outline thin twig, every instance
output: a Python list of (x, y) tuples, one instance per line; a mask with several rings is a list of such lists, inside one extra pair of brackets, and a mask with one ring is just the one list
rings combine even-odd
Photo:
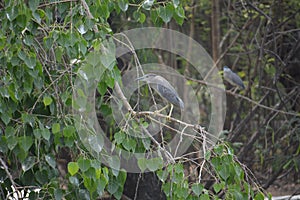
[(206, 144), (206, 136), (202, 129), (200, 129), (200, 134), (202, 135), (203, 141), (202, 146), (203, 154), (204, 158), (200, 167), (198, 179), (199, 184), (200, 183), (202, 178), (201, 176), (202, 176), (203, 167), (204, 167), (206, 161), (205, 157), (206, 153), (206, 147), (207, 149)]
[(8, 169), (7, 165), (6, 164), (2, 159), (0, 156), (0, 162), (4, 169), (13, 187), (16, 188), (16, 185), (11, 174)]
[[(229, 90), (226, 90), (226, 93), (231, 95), (245, 100), (251, 103), (260, 107), (268, 110), (277, 112), (283, 114), (295, 116), (299, 116), (299, 114), (294, 112), (288, 112), (281, 110), (275, 109), (271, 107), (266, 106), (247, 97), (233, 92)], [(213, 87), (222, 91), (225, 89), (223, 88), (213, 84), (208, 83), (202, 80), (199, 80), (191, 78), (187, 78), (187, 79), (204, 85), (209, 85), (207, 86)]]

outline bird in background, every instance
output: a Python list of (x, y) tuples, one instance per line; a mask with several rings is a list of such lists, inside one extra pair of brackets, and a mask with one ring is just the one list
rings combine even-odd
[[(170, 118), (173, 109), (173, 105), (180, 107), (181, 110), (185, 109), (184, 108), (184, 102), (183, 102), (174, 88), (166, 79), (161, 76), (151, 73), (147, 74), (145, 74), (145, 75), (136, 79), (136, 80), (143, 81), (147, 82), (149, 84), (153, 84), (155, 89), (163, 99), (165, 99), (171, 104), (171, 108), (169, 113), (168, 118)], [(157, 112), (160, 112), (168, 107), (168, 105), (166, 106)]]
[(241, 78), (228, 67), (226, 66), (224, 66), (223, 69), (224, 79), (230, 83), (231, 85), (239, 87), (241, 89), (245, 89), (245, 87)]

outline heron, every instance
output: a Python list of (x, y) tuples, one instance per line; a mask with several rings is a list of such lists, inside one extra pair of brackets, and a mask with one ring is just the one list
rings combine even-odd
[(242, 89), (245, 89), (245, 87), (242, 80), (241, 79), (237, 74), (232, 71), (229, 67), (225, 66), (224, 65), (223, 71), (224, 75), (224, 79), (230, 83), (231, 85), (236, 86)]
[[(170, 118), (173, 110), (173, 105), (180, 107), (181, 110), (185, 109), (184, 108), (184, 102), (183, 102), (174, 88), (165, 78), (156, 74), (150, 73), (149, 74), (145, 74), (145, 75), (136, 79), (136, 80), (143, 81), (147, 82), (148, 84), (152, 84), (156, 90), (162, 98), (167, 100), (171, 105), (171, 108), (169, 113), (168, 118)], [(157, 112), (160, 112), (165, 109), (168, 105), (167, 106)]]

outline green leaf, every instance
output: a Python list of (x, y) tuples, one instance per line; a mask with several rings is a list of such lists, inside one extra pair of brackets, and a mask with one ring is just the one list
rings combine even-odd
[(101, 16), (105, 18), (107, 20), (109, 18), (110, 14), (110, 12), (107, 4), (105, 3), (101, 4), (100, 4), (99, 8), (97, 9), (99, 9), (99, 13), (101, 13)]
[(14, 152), (19, 160), (21, 160), (22, 163), (26, 158), (28, 154), (28, 151), (24, 151), (24, 149), (19, 146), (19, 148), (16, 148), (15, 147)]
[(12, 137), (14, 137), (16, 133), (16, 129), (15, 128), (11, 126), (7, 126), (5, 129), (5, 135), (7, 138)]
[(20, 100), (18, 96), (18, 93), (14, 83), (13, 83), (9, 85), (8, 88), (8, 92), (9, 96), (14, 102), (18, 102)]
[(34, 129), (33, 132), (34, 136), (36, 139), (40, 139), (41, 137), (41, 129)]
[(103, 176), (105, 175), (101, 174), (100, 177), (101, 178), (96, 180), (97, 186), (97, 191), (98, 195), (102, 196), (104, 192), (104, 190), (108, 182), (108, 180)]
[(95, 170), (95, 169), (91, 167), (86, 171), (85, 170), (84, 175), (87, 177), (91, 178), (92, 180), (96, 180), (98, 178), (100, 177), (97, 177), (98, 173), (97, 171), (99, 170)]
[(46, 161), (49, 165), (50, 166), (54, 169), (56, 169), (56, 163), (55, 158), (51, 155), (45, 155), (45, 159)]
[(36, 9), (37, 9), (39, 4), (39, 0), (31, 0), (29, 1), (28, 2), (29, 8), (30, 8), (33, 13)]
[(55, 200), (62, 200), (63, 199), (62, 196), (63, 198), (63, 193), (61, 189), (55, 189), (54, 194)]
[(38, 182), (39, 183), (43, 185), (47, 183), (49, 181), (48, 176), (49, 175), (47, 170), (41, 170), (36, 172), (34, 177), (35, 177)]
[(117, 180), (115, 179), (117, 178), (112, 178), (114, 179), (110, 179), (109, 183), (108, 181), (107, 191), (111, 194), (112, 194), (116, 193), (119, 187), (119, 184)]
[(112, 112), (112, 111), (111, 107), (105, 104), (102, 104), (100, 108), (101, 113), (105, 116), (107, 116), (111, 114)]
[(215, 183), (213, 186), (215, 192), (218, 193), (224, 188), (225, 184), (226, 183), (223, 182), (219, 183)]
[(139, 158), (138, 161), (138, 165), (142, 172), (144, 172), (147, 168), (147, 159), (145, 158)]
[(119, 170), (120, 168), (120, 160), (118, 156), (115, 155), (108, 158), (108, 163), (110, 167), (116, 170)]
[(55, 59), (56, 57), (57, 62), (61, 62), (62, 60), (62, 58), (64, 54), (64, 48), (60, 46), (59, 46), (54, 49), (55, 55)]
[(51, 49), (54, 42), (54, 39), (51, 37), (45, 37), (44, 36), (43, 41), (45, 45), (46, 49)]
[(5, 136), (0, 136), (0, 152), (5, 153), (8, 151), (7, 144), (7, 140)]
[(115, 54), (116, 50), (115, 49), (115, 45), (111, 38), (110, 40), (105, 40), (102, 42), (100, 51), (101, 51), (100, 57), (98, 57), (98, 58), (104, 67), (110, 70), (112, 70), (116, 62)]
[(79, 167), (82, 172), (86, 172), (91, 166), (90, 160), (88, 159), (79, 158), (77, 161)]
[(210, 160), (211, 155), (211, 151), (207, 151), (205, 154), (205, 160)]
[(6, 42), (7, 38), (5, 36), (1, 36), (0, 39), (0, 51), (3, 50), (6, 45)]
[(11, 62), (12, 66), (19, 66), (20, 64), (21, 59), (15, 55), (11, 58)]
[(26, 152), (28, 152), (28, 151), (32, 145), (33, 143), (32, 137), (30, 136), (22, 136), (21, 138), (20, 136), (18, 142), (21, 148)]
[(26, 44), (28, 46), (32, 46), (34, 42), (34, 39), (32, 35), (25, 35), (24, 39), (23, 40), (24, 44)]
[(26, 27), (27, 21), (27, 16), (23, 14), (19, 14), (16, 18), (16, 24), (22, 29)]
[(181, 199), (186, 199), (189, 194), (188, 188), (186, 187), (178, 187), (176, 191), (175, 192), (176, 195)]
[(124, 12), (127, 11), (128, 7), (128, 0), (118, 0), (118, 5), (120, 9)]
[(173, 193), (169, 192), (173, 190), (171, 188), (171, 184), (172, 183), (168, 182), (164, 184), (163, 183), (162, 188), (169, 200), (171, 198), (168, 198), (172, 195), (169, 195)]
[(3, 121), (5, 125), (8, 125), (10, 121), (12, 118), (12, 117), (11, 113), (3, 112), (4, 113), (0, 113), (0, 117), (2, 121)]
[(96, 177), (95, 175), (95, 180), (100, 178), (101, 172), (101, 167), (97, 168), (99, 169), (92, 168), (95, 169), (96, 173), (95, 171)]
[(115, 133), (114, 137), (115, 141), (117, 144), (121, 144), (125, 138), (125, 133), (122, 131), (118, 131), (120, 132)]
[(40, 10), (39, 9), (36, 13), (36, 11), (32, 13), (32, 15), (38, 24), (42, 23), (41, 22), (41, 16), (43, 12)]
[(243, 193), (241, 192), (241, 188), (237, 187), (234, 187), (234, 189), (233, 187), (231, 192), (233, 195), (233, 199), (246, 199), (244, 198), (243, 197)]
[(24, 90), (29, 96), (31, 92), (33, 87), (33, 81), (34, 81), (32, 77), (30, 75), (26, 75), (24, 78), (23, 86), (24, 88)]
[(133, 13), (133, 17), (137, 22), (144, 23), (146, 18), (145, 14), (138, 10)]
[(103, 95), (105, 94), (107, 90), (107, 86), (105, 82), (103, 81), (102, 81), (98, 83), (98, 85), (97, 89), (100, 94)]
[(128, 151), (131, 151), (132, 149), (133, 153), (136, 147), (136, 141), (133, 139), (129, 137), (127, 137), (122, 143), (123, 147)]
[(47, 128), (43, 128), (42, 130), (41, 128), (41, 134), (44, 139), (48, 141), (49, 141), (50, 137), (50, 132)]
[(172, 17), (174, 12), (174, 8), (172, 4), (167, 4), (167, 6), (164, 6), (163, 8), (163, 6), (159, 8), (158, 13), (158, 14), (165, 23), (171, 22), (170, 21)]
[(166, 170), (158, 170), (156, 173), (160, 181), (165, 182), (167, 179), (169, 175), (169, 172)]
[(8, 137), (7, 140), (7, 146), (9, 150), (13, 150), (17, 144), (19, 142), (13, 137)]
[(147, 164), (147, 168), (151, 171), (155, 171), (163, 167), (163, 162), (162, 158), (158, 157), (157, 158), (153, 158), (148, 160)]
[(51, 135), (49, 130), (47, 128), (43, 128), (41, 129), (36, 129), (33, 131), (34, 135), (37, 139), (41, 139), (39, 138), (42, 137), (46, 140), (49, 141), (50, 137), (50, 135)]
[(52, 102), (52, 98), (49, 96), (45, 96), (43, 99), (44, 105), (47, 106), (51, 104)]
[(97, 66), (100, 62), (100, 56), (101, 54), (99, 52), (95, 51), (91, 52), (89, 52), (86, 57), (86, 61), (87, 63), (92, 65), (93, 67)]
[(79, 181), (77, 177), (75, 176), (70, 176), (69, 178), (69, 182), (77, 187), (79, 186)]
[(158, 14), (159, 10), (159, 8), (155, 9), (150, 10), (150, 17), (152, 21), (156, 24), (156, 22), (157, 22), (159, 18)]
[(264, 199), (264, 194), (262, 192), (258, 192), (255, 196), (254, 199), (257, 200), (264, 200), (265, 198)]
[(184, 178), (184, 173), (182, 172), (175, 172), (177, 173), (173, 174), (172, 178), (172, 182), (176, 183), (177, 185), (178, 183), (179, 185), (180, 181), (181, 183)]
[(184, 21), (185, 17), (185, 12), (183, 8), (181, 7), (183, 6), (179, 6), (175, 9), (175, 13), (174, 16), (173, 16), (176, 22), (180, 25), (182, 25)]
[(66, 126), (63, 130), (63, 135), (66, 137), (72, 137), (74, 134), (76, 129), (72, 126), (68, 125), (70, 126)]
[(0, 93), (2, 97), (9, 98), (9, 94), (7, 88), (5, 87), (0, 87)]
[(119, 182), (121, 186), (125, 183), (127, 175), (128, 174), (124, 171), (120, 171), (120, 173), (117, 178), (117, 179)]
[(120, 82), (122, 81), (121, 71), (119, 70), (117, 66), (116, 65), (110, 73), (112, 77), (115, 81)]
[(223, 145), (216, 145), (214, 148), (214, 152), (219, 156), (223, 155), (224, 147)]
[(88, 141), (91, 147), (95, 152), (99, 153), (101, 152), (104, 145), (104, 140), (102, 135), (100, 134), (96, 134), (98, 135), (89, 135), (88, 137)]
[(108, 75), (106, 76), (105, 77), (105, 82), (108, 87), (113, 88), (114, 88), (115, 82), (115, 81), (112, 76)]
[(224, 166), (223, 164), (219, 172), (219, 173), (222, 179), (225, 181), (229, 178), (230, 174), (229, 167), (228, 166), (224, 164)]
[(69, 162), (68, 165), (68, 171), (71, 175), (71, 176), (75, 175), (78, 171), (79, 170), (79, 166), (77, 162)]
[(182, 164), (180, 163), (179, 163), (175, 165), (174, 168), (176, 174), (182, 173), (183, 174), (184, 173), (184, 169)]
[(179, 0), (172, 0), (174, 7), (175, 8), (177, 8), (180, 2)]
[(144, 146), (145, 149), (148, 150), (150, 149), (151, 145), (151, 139), (149, 138), (142, 138), (142, 142)]
[(55, 134), (60, 132), (60, 124), (59, 123), (55, 123), (53, 124), (52, 125), (52, 133)]
[(146, 16), (145, 14), (141, 12), (139, 18), (139, 20), (138, 20), (141, 24), (145, 22)]
[(96, 185), (92, 178), (91, 178), (84, 176), (83, 178), (84, 182), (84, 186), (88, 189), (90, 193), (93, 193), (96, 189), (97, 186)]
[(192, 191), (199, 197), (202, 192), (204, 188), (204, 186), (202, 184), (198, 183), (194, 183), (191, 188), (192, 188)]
[(26, 57), (24, 61), (28, 68), (30, 69), (34, 69), (34, 68), (36, 65), (36, 57), (33, 53), (32, 55)]
[(93, 167), (93, 168), (98, 170), (99, 169), (101, 173), (101, 162), (99, 160), (95, 159), (93, 160), (91, 160), (91, 167)]
[(21, 165), (23, 172), (25, 172), (30, 169), (36, 164), (36, 160), (35, 157), (31, 156), (27, 157), (21, 164)]
[(34, 126), (34, 122), (35, 122), (33, 115), (26, 113), (22, 113), (21, 117), (22, 121), (24, 124), (29, 124), (32, 128)]
[(86, 200), (90, 200), (90, 194), (88, 190), (84, 189), (79, 189), (78, 192), (78, 199)]
[(18, 9), (17, 9), (13, 6), (11, 6), (11, 7), (7, 9), (7, 11), (6, 16), (9, 21), (12, 21), (18, 16), (19, 12), (18, 14)]
[[(81, 88), (78, 88), (77, 91), (78, 97), (81, 97), (86, 98), (86, 96), (84, 92)], [(80, 69), (79, 73), (82, 75), (84, 76), (82, 77), (86, 77), (86, 74), (83, 74), (83, 70), (82, 72)], [(87, 78), (86, 80), (88, 80)]]
[(145, 0), (142, 5), (142, 7), (146, 10), (150, 10), (154, 2), (154, 0)]
[(210, 200), (209, 195), (207, 194), (203, 194), (200, 196), (200, 200)]

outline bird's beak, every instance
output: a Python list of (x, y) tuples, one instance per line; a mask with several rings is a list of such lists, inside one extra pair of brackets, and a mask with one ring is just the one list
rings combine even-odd
[(136, 78), (135, 81), (142, 80), (146, 77), (144, 76), (138, 78)]

